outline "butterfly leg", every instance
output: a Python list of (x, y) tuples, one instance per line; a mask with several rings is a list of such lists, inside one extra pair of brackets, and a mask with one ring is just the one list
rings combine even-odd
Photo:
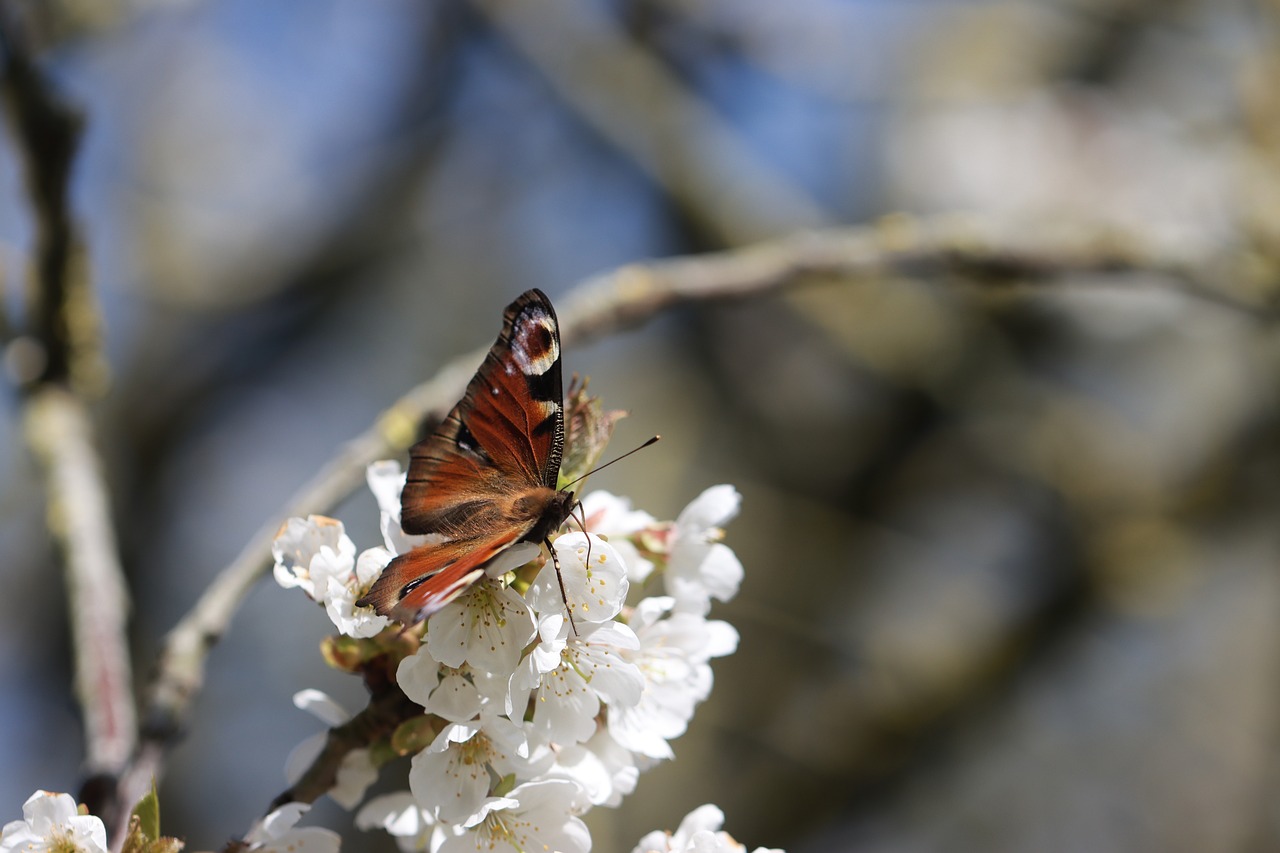
[(545, 544), (551, 557), (556, 574), (565, 607), (574, 635), (578, 637), (578, 633), (572, 611), (567, 598), (567, 593), (556, 552), (550, 539), (546, 539)]

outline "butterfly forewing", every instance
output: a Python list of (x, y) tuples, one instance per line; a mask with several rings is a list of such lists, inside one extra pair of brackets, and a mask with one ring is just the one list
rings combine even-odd
[(464, 591), (483, 574), (483, 565), (517, 541), (544, 538), (567, 517), (573, 495), (555, 491), (564, 441), (559, 333), (555, 313), (545, 294), (531, 289), (506, 308), (502, 331), (459, 402), (432, 435), (414, 446), (401, 504), (403, 529), (410, 534), (435, 534), (433, 541), (393, 560), (359, 605), (373, 605), (378, 612), (410, 625), (422, 620)]
[(546, 295), (531, 289), (505, 309), (503, 330), (461, 399), (434, 434), (411, 449), (411, 461), (402, 502), (402, 527), (411, 534), (441, 532), (440, 525), (455, 516), (458, 502), (483, 498), (486, 494), (545, 486), (554, 488), (563, 445), (562, 387), (558, 328), (555, 313)]

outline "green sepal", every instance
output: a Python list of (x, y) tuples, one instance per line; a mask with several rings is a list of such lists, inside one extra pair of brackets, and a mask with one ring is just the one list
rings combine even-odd
[(506, 796), (516, 785), (516, 778), (514, 772), (501, 777), (493, 790), (491, 796), (500, 797)]
[(173, 837), (165, 837), (160, 834), (160, 811), (157, 791), (153, 780), (150, 790), (141, 799), (132, 811), (129, 821), (128, 831), (121, 853), (179, 853), (184, 845), (182, 841)]
[(391, 748), (398, 755), (414, 754), (424, 749), (432, 743), (438, 733), (436, 726), (439, 719), (431, 715), (424, 714), (407, 720), (399, 725), (393, 733), (390, 739)]
[(139, 830), (148, 841), (156, 841), (160, 836), (160, 810), (157, 790), (153, 778), (151, 788), (139, 801), (132, 811), (132, 817), (137, 818), (139, 825)]
[(370, 639), (355, 638), (342, 635), (334, 635), (325, 638), (321, 643), (322, 657), (329, 666), (344, 672), (357, 672), (369, 661), (386, 652), (386, 648), (374, 638)]

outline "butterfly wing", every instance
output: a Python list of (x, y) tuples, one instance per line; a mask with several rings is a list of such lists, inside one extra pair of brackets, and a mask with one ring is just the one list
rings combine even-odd
[(502, 332), (466, 389), (466, 393), (433, 434), (412, 448), (410, 466), (401, 500), (402, 528), (410, 534), (431, 534), (433, 541), (393, 560), (358, 605), (373, 605), (378, 612), (410, 625), (422, 620), (449, 602), (482, 576), (484, 565), (512, 544), (563, 520), (564, 504), (554, 493), (563, 447), (564, 434), (559, 334), (555, 313), (546, 295), (537, 289), (528, 291), (506, 308)]
[(417, 624), (448, 604), (483, 576), (484, 565), (516, 541), (519, 532), (509, 530), (500, 532), (485, 540), (447, 541), (425, 544), (395, 558), (385, 567), (382, 574), (366, 596), (356, 603), (362, 606), (371, 605), (379, 613), (407, 625)]
[(440, 533), (447, 536), (474, 514), (478, 504), (495, 494), (556, 485), (564, 441), (561, 368), (558, 323), (549, 299), (536, 288), (521, 295), (505, 310), (503, 330), (469, 385), (464, 396), (430, 437), (414, 446), (402, 502), (402, 526), (407, 533)]

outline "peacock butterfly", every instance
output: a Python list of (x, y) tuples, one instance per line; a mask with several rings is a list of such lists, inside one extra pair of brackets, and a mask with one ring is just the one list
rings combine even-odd
[(406, 533), (428, 535), (428, 541), (391, 561), (366, 595), (357, 602), (408, 626), (421, 622), (463, 593), (484, 575), (487, 563), (519, 542), (545, 543), (569, 516), (576, 503), (573, 492), (556, 489), (565, 439), (559, 333), (555, 312), (545, 293), (532, 288), (505, 308), (503, 330), (470, 383), (464, 395), (433, 434), (414, 446), (401, 502), (401, 524)]

